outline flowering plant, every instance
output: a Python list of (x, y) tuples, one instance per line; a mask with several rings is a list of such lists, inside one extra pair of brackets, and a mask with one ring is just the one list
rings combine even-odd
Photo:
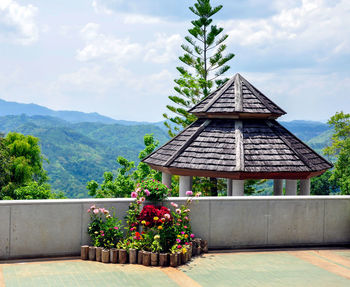
[(114, 247), (121, 238), (122, 238), (123, 234), (121, 230), (121, 222), (114, 214), (114, 212), (112, 216), (107, 209), (103, 208), (98, 208), (93, 204), (88, 211), (91, 220), (88, 229), (88, 233), (92, 241), (96, 247), (101, 247), (110, 248)]
[(141, 194), (149, 200), (155, 202), (164, 200), (166, 198), (170, 191), (168, 187), (160, 182), (154, 179), (147, 179), (138, 184), (137, 184), (136, 188), (135, 193)]
[(170, 211), (167, 207), (161, 206), (162, 207), (158, 207), (151, 205), (145, 205), (137, 218), (141, 224), (149, 228), (151, 228), (155, 226), (160, 226), (165, 222), (170, 222), (172, 221), (172, 217)]

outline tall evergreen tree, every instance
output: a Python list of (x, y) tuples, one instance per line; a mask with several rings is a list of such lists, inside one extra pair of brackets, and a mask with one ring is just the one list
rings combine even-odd
[(235, 55), (231, 53), (224, 55), (226, 48), (224, 41), (228, 38), (228, 34), (222, 34), (223, 28), (212, 25), (212, 17), (222, 9), (222, 5), (212, 7), (209, 0), (197, 0), (193, 7), (189, 7), (190, 11), (198, 17), (196, 20), (191, 21), (193, 27), (188, 30), (190, 35), (185, 37), (186, 44), (180, 45), (184, 51), (184, 55), (179, 57), (180, 61), (187, 67), (176, 67), (180, 74), (179, 78), (174, 80), (176, 84), (174, 88), (178, 95), (168, 96), (174, 105), (167, 105), (168, 110), (176, 114), (171, 117), (166, 114), (162, 115), (168, 120), (164, 123), (168, 128), (169, 135), (173, 137), (181, 130), (196, 120), (196, 117), (188, 113), (187, 110), (209, 95), (213, 88), (216, 89), (228, 79), (222, 78), (224, 73), (228, 71), (231, 67), (227, 64)]

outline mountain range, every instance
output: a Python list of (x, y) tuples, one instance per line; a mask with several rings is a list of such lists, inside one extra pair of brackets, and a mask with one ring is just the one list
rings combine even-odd
[[(143, 135), (152, 133), (162, 144), (169, 139), (163, 122), (154, 123), (117, 120), (95, 113), (86, 113), (75, 111), (56, 111), (34, 104), (25, 104), (5, 101), (0, 99), (0, 131), (4, 133), (11, 131), (34, 135), (40, 139), (42, 152), (48, 161), (43, 164), (48, 172), (52, 189), (64, 191), (68, 197), (73, 198), (87, 197), (86, 183), (93, 179), (101, 182), (104, 171), (115, 171), (118, 167), (116, 161), (117, 156), (121, 155), (130, 160), (138, 161), (138, 152), (144, 148)], [(279, 121), (283, 125), (297, 136), (319, 152), (329, 143), (331, 131), (326, 123), (313, 121), (293, 121), (287, 122)]]

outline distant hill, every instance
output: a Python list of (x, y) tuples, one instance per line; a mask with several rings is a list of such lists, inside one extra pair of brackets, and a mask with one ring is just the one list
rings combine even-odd
[(299, 138), (304, 141), (308, 141), (313, 138), (325, 132), (330, 130), (329, 126), (325, 123), (320, 122), (316, 121), (294, 120), (293, 121), (287, 122), (283, 121), (279, 121), (282, 125), (293, 133)]
[(46, 107), (35, 104), (27, 104), (7, 101), (0, 99), (0, 116), (15, 115), (19, 115), (24, 114), (29, 116), (38, 115), (55, 117), (70, 122), (74, 123), (81, 122), (99, 122), (107, 124), (133, 125), (139, 125), (150, 124), (147, 122), (128, 121), (122, 120), (118, 120), (105, 116), (101, 115), (97, 113), (87, 113), (76, 111), (55, 111)]
[(57, 118), (46, 116), (31, 116), (22, 115), (18, 116), (10, 116), (0, 117), (0, 131), (5, 133), (12, 131), (33, 135), (40, 138), (40, 143), (42, 148), (42, 152), (49, 162), (44, 164), (45, 168), (48, 172), (53, 189), (64, 191), (69, 197), (87, 197), (86, 183), (91, 179), (102, 180), (102, 176), (105, 171), (117, 170), (116, 158), (120, 155), (125, 157), (130, 160), (138, 161), (138, 153), (144, 147), (143, 140), (143, 136), (147, 133), (153, 133), (158, 140), (163, 143), (169, 139), (165, 131), (154, 125), (138, 125), (128, 126), (116, 124), (92, 123), (71, 123)]

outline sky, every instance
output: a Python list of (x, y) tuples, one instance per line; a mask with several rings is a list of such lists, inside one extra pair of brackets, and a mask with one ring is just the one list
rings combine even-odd
[[(36, 0), (0, 0), (0, 98), (10, 101), (39, 104), (55, 110), (74, 110), (86, 112), (96, 112), (117, 119), (155, 122), (163, 119), (162, 114), (167, 111), (166, 105), (171, 103), (167, 96), (175, 95), (173, 80), (179, 76), (176, 67), (182, 65), (178, 59), (182, 52), (180, 47), (191, 26), (190, 21), (196, 18), (188, 9), (195, 0), (62, 0), (58, 1)], [(287, 112), (282, 120), (316, 120), (325, 121), (337, 111), (350, 112), (350, 0), (212, 0), (212, 6), (223, 4), (223, 9), (213, 17), (215, 24), (221, 26), (229, 36), (226, 41), (227, 51), (236, 54), (230, 64), (231, 68), (227, 73), (228, 78), (238, 72)]]

